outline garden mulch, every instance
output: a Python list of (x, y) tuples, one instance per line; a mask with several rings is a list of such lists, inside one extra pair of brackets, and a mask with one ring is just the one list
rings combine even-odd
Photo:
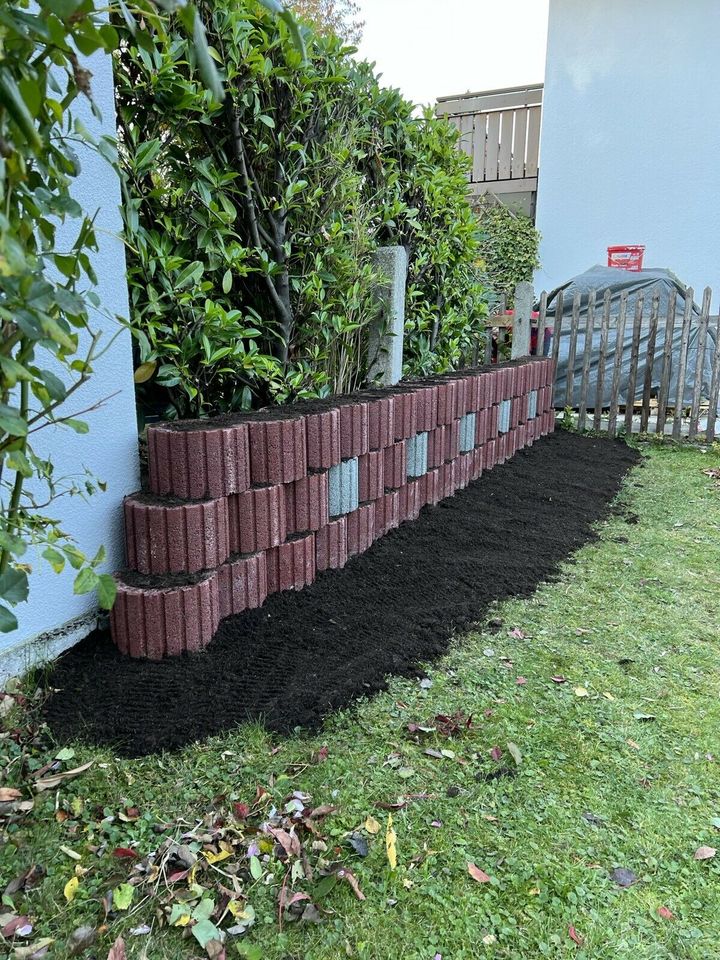
[(225, 619), (205, 652), (154, 662), (129, 659), (117, 652), (107, 632), (97, 631), (59, 658), (47, 682), (54, 690), (46, 705), (47, 722), (60, 742), (76, 738), (112, 746), (122, 755), (139, 756), (176, 748), (251, 720), (261, 720), (270, 729), (286, 732), (298, 727), (317, 728), (331, 711), (385, 688), (388, 675), (417, 675), (423, 664), (444, 654), (454, 634), (479, 621), (492, 601), (531, 595), (539, 583), (557, 576), (561, 562), (595, 536), (594, 524), (606, 516), (628, 470), (640, 460), (639, 454), (622, 442), (558, 432), (523, 450), (438, 506), (424, 508), (419, 519), (389, 533), (341, 570), (322, 573), (314, 584), (300, 591), (273, 594), (262, 607)]

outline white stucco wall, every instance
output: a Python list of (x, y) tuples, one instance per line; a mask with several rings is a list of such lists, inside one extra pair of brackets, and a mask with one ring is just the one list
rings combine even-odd
[(536, 277), (536, 289), (550, 289), (596, 263), (605, 263), (607, 245), (641, 243), (646, 245), (645, 266), (671, 268), (686, 283), (700, 289), (709, 284), (720, 294), (720, 243), (716, 226), (720, 219), (718, 172), (720, 165), (720, 98), (717, 92), (720, 59), (720, 3), (711, 0), (550, 0), (547, 60), (543, 110), (537, 225), (542, 234), (541, 267)]
[[(104, 570), (111, 572), (122, 565), (121, 504), (123, 496), (139, 487), (137, 440), (130, 336), (113, 318), (128, 315), (124, 246), (118, 237), (121, 228), (119, 181), (109, 163), (91, 150), (81, 150), (82, 173), (75, 182), (74, 195), (89, 213), (98, 212), (95, 225), (100, 249), (94, 259), (103, 311), (93, 316), (92, 328), (103, 332), (100, 348), (116, 337), (105, 354), (95, 364), (95, 375), (66, 403), (65, 414), (84, 409), (115, 393), (100, 409), (80, 417), (88, 423), (91, 432), (81, 436), (68, 429), (51, 428), (38, 434), (36, 449), (54, 460), (56, 477), (81, 474), (85, 466), (108, 487), (85, 502), (78, 498), (63, 497), (44, 512), (61, 520), (63, 529), (73, 535), (81, 549), (92, 556), (103, 543), (109, 556)], [(33, 566), (29, 601), (14, 608), (19, 624), (17, 631), (0, 635), (0, 679), (18, 672), (30, 663), (52, 656), (86, 634), (94, 624), (95, 600), (93, 595), (73, 595), (74, 570), (69, 569), (58, 577), (44, 560), (27, 555)], [(76, 104), (74, 111), (94, 134), (116, 135), (111, 59), (99, 52), (84, 63), (93, 72), (92, 91), (103, 117), (102, 124), (93, 118), (86, 102)], [(66, 240), (74, 239), (79, 221), (71, 221), (63, 232)]]

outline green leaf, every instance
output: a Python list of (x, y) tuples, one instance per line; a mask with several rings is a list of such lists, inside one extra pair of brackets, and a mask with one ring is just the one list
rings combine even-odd
[(29, 589), (27, 571), (15, 568), (10, 568), (0, 578), (0, 596), (5, 601), (12, 604), (16, 604), (27, 600)]
[(210, 941), (214, 940), (221, 941), (222, 936), (218, 928), (208, 919), (203, 919), (193, 925), (191, 929), (193, 935), (203, 949), (204, 949)]
[(99, 575), (89, 567), (83, 567), (79, 572), (74, 581), (74, 594), (85, 594), (97, 589), (99, 582)]
[(194, 48), (200, 74), (205, 85), (217, 101), (222, 102), (225, 94), (220, 77), (209, 51), (205, 29), (200, 16), (196, 10), (193, 29)]
[(23, 437), (27, 436), (28, 430), (27, 423), (18, 410), (0, 402), (0, 430), (12, 436)]
[(33, 474), (33, 469), (25, 453), (21, 450), (11, 450), (6, 457), (5, 464), (9, 469), (19, 473), (24, 477), (29, 479)]
[(48, 392), (53, 400), (57, 401), (61, 401), (65, 399), (67, 393), (65, 385), (55, 374), (48, 370), (40, 370), (42, 380)]
[(59, 551), (49, 545), (42, 553), (43, 558), (47, 560), (51, 565), (55, 573), (61, 573), (65, 566), (65, 558)]
[(262, 867), (259, 860), (257, 856), (250, 856), (250, 871), (251, 875), (254, 880), (260, 880), (263, 875)]
[(229, 293), (232, 287), (233, 277), (231, 269), (227, 269), (223, 275), (222, 284), (222, 289), (225, 294)]
[(100, 574), (98, 577), (97, 591), (99, 604), (102, 609), (112, 609), (117, 593), (117, 584), (114, 578), (108, 574)]
[(1, 604), (0, 605), (0, 633), (7, 633), (17, 629), (18, 624), (15, 616), (8, 608)]
[(75, 432), (79, 434), (87, 434), (89, 431), (89, 427), (87, 423), (73, 418), (67, 418), (62, 421), (64, 425), (69, 427)]
[(127, 883), (123, 883), (113, 890), (113, 908), (120, 911), (124, 911), (128, 909), (133, 901), (134, 893), (134, 887)]
[(0, 103), (14, 123), (31, 148), (38, 153), (42, 150), (42, 142), (34, 123), (32, 116), (13, 77), (4, 67), (0, 72)]

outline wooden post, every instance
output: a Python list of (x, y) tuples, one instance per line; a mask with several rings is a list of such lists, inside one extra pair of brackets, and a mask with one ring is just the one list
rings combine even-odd
[(694, 302), (694, 288), (687, 288), (685, 292), (685, 304), (683, 316), (680, 350), (678, 365), (678, 374), (672, 435), (674, 440), (679, 440), (681, 435), (682, 418), (689, 342)]
[(534, 295), (532, 283), (521, 281), (515, 285), (514, 307), (511, 352), (511, 359), (526, 357), (530, 355), (531, 335), (531, 317)]
[(644, 308), (644, 296), (642, 292), (637, 295), (634, 319), (627, 392), (625, 414), (625, 430), (627, 434), (632, 434), (634, 403), (639, 355), (639, 349)]
[(612, 293), (608, 288), (604, 293), (600, 340), (600, 349), (598, 361), (593, 425), (594, 431), (601, 431), (601, 419), (602, 415), (606, 357), (608, 343)]
[(689, 431), (689, 439), (693, 440), (697, 437), (700, 406), (702, 392), (703, 372), (706, 347), (711, 296), (711, 289), (707, 286), (704, 291), (698, 330), (696, 363)]
[(537, 335), (536, 349), (535, 353), (536, 357), (544, 357), (544, 344), (547, 319), (547, 292), (543, 291), (540, 296), (538, 316)]
[(576, 292), (573, 301), (570, 336), (569, 348), (566, 375), (566, 392), (565, 407), (573, 407), (574, 372), (574, 368), (576, 356), (580, 309), (581, 297), (580, 293)]
[(640, 429), (640, 433), (646, 433), (649, 421), (653, 371), (659, 312), (659, 293), (655, 293), (652, 298), (649, 331), (644, 374)]
[(664, 336), (663, 353), (663, 360), (658, 401), (656, 433), (664, 435), (665, 425), (669, 395), (669, 390), (672, 360), (672, 351), (676, 313), (677, 297), (677, 292), (674, 286), (669, 295)]
[(592, 289), (589, 294), (584, 345), (577, 427), (581, 431), (585, 429), (589, 386), (589, 376), (591, 360), (595, 317), (596, 291)]
[(710, 389), (707, 422), (706, 439), (708, 443), (714, 442), (715, 436), (715, 430), (718, 408), (718, 395), (720, 391), (720, 315), (716, 317), (715, 334), (715, 347), (713, 361), (711, 385)]
[(616, 330), (616, 341), (614, 355), (614, 362), (611, 389), (611, 398), (609, 414), (608, 431), (611, 436), (616, 435), (619, 400), (619, 394), (625, 330), (626, 326), (628, 292), (623, 290), (620, 296), (619, 312)]

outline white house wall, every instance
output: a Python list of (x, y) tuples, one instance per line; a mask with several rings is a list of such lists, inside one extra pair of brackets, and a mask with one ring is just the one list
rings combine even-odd
[[(95, 365), (96, 374), (67, 402), (63, 412), (68, 414), (91, 406), (113, 394), (99, 409), (83, 417), (91, 431), (83, 436), (66, 429), (52, 428), (39, 434), (35, 448), (55, 461), (57, 477), (81, 474), (85, 466), (108, 487), (85, 502), (77, 498), (63, 497), (44, 512), (61, 520), (63, 529), (74, 535), (80, 548), (92, 556), (103, 543), (109, 556), (104, 568), (110, 572), (123, 564), (121, 505), (123, 496), (139, 487), (136, 425), (130, 335), (113, 319), (117, 315), (128, 317), (124, 246), (118, 237), (121, 228), (119, 183), (115, 172), (103, 158), (89, 150), (80, 151), (82, 170), (73, 193), (89, 213), (97, 211), (96, 228), (100, 248), (94, 262), (99, 282), (96, 290), (102, 301), (102, 313), (93, 318), (93, 329), (103, 331), (101, 346), (116, 338)], [(14, 608), (20, 627), (10, 634), (0, 634), (0, 679), (20, 672), (26, 665), (52, 656), (86, 634), (95, 622), (95, 599), (93, 595), (77, 596), (73, 594), (74, 571), (69, 570), (58, 576), (36, 556), (26, 557), (33, 565), (29, 601)], [(86, 103), (75, 104), (75, 112), (93, 132), (115, 136), (115, 115), (112, 74), (110, 58), (100, 52), (84, 62), (92, 72), (93, 96), (102, 113), (102, 124), (93, 118)], [(63, 235), (67, 242), (77, 233), (78, 221), (71, 221)]]
[(605, 263), (607, 245), (645, 243), (645, 265), (670, 268), (685, 282), (699, 289), (709, 284), (720, 294), (720, 243), (716, 226), (720, 220), (720, 99), (717, 80), (720, 61), (720, 3), (713, 0), (550, 0), (546, 77), (544, 94), (536, 226), (541, 230), (541, 268), (535, 278), (538, 289), (554, 287), (594, 264)]

